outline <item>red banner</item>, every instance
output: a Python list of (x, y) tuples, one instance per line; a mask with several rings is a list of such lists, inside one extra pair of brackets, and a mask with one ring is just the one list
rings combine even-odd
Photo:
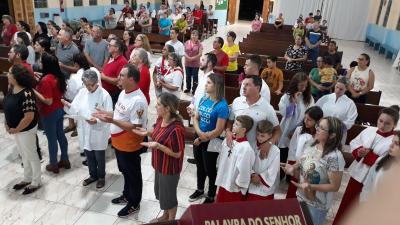
[(303, 212), (297, 199), (287, 199), (285, 200), (257, 201), (243, 202), (224, 203), (206, 204), (192, 205), (187, 209), (178, 222), (179, 225), (306, 225), (306, 224)]

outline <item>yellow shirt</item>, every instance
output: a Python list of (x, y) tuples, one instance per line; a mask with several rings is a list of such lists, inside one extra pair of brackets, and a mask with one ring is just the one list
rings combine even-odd
[[(230, 47), (226, 44), (224, 44), (222, 48), (223, 51), (230, 57), (231, 57), (236, 53), (240, 53), (240, 50), (238, 45), (236, 44)], [(236, 60), (232, 62), (230, 61), (228, 66), (226, 70), (227, 71), (234, 71), (238, 70), (238, 67), (237, 60)]]
[(330, 67), (326, 68), (321, 69), (320, 74), (320, 82), (323, 83), (333, 83), (337, 74), (336, 70), (334, 68)]
[(274, 92), (278, 90), (280, 81), (281, 82), (283, 82), (283, 74), (282, 70), (276, 67), (274, 69), (266, 68), (262, 71), (261, 76), (262, 79), (266, 82), (270, 89), (270, 90)]

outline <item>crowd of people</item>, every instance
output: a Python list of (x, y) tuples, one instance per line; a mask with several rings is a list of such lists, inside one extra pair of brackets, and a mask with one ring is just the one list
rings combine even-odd
[[(272, 200), (282, 178), (290, 179), (287, 196), (306, 203), (314, 224), (323, 225), (335, 193), (341, 186), (345, 164), (343, 149), (348, 130), (353, 126), (358, 115), (355, 103), (365, 103), (365, 96), (374, 86), (374, 74), (370, 67), (370, 58), (366, 53), (361, 54), (348, 70), (341, 69), (336, 42), (329, 42), (329, 51), (322, 57), (314, 47), (320, 44), (320, 37), (306, 35), (305, 40), (308, 49), (304, 48), (302, 35), (298, 31), (294, 37), (294, 45), (290, 46), (284, 57), (286, 61), (285, 70), (298, 71), (291, 79), (287, 88), (283, 89), (283, 72), (277, 65), (277, 57), (271, 56), (267, 58), (267, 67), (263, 69), (261, 56), (251, 55), (246, 60), (243, 73), (239, 76), (240, 94), (229, 106), (225, 98), (224, 72), (237, 72), (240, 49), (235, 43), (236, 33), (229, 31), (225, 40), (217, 36), (213, 42), (213, 51), (205, 53), (197, 31), (192, 31), (190, 39), (183, 43), (178, 40), (179, 26), (174, 21), (168, 34), (171, 39), (164, 46), (161, 56), (155, 63), (145, 29), (136, 36), (131, 29), (133, 20), (146, 18), (149, 14), (143, 5), (134, 17), (132, 9), (126, 4), (122, 15), (127, 26), (122, 38), (111, 34), (106, 41), (102, 37), (103, 28), (98, 25), (90, 26), (86, 18), (81, 18), (81, 28), (76, 34), (65, 22), (61, 28), (51, 21), (37, 23), (35, 36), (30, 36), (30, 26), (23, 21), (18, 21), (15, 30), (11, 16), (3, 16), (3, 43), (11, 45), (8, 59), (13, 64), (8, 72), (9, 91), (4, 101), (5, 126), (8, 133), (13, 135), (24, 167), (24, 179), (12, 187), (16, 190), (23, 190), (23, 194), (30, 194), (41, 187), (40, 150), (37, 134), (39, 126), (43, 128), (48, 142), (49, 160), (45, 170), (57, 174), (71, 168), (68, 143), (65, 133), (75, 131), (79, 141), (79, 151), (86, 159), (83, 163), (88, 166), (89, 177), (82, 182), (83, 187), (95, 182), (98, 189), (106, 184), (105, 152), (111, 142), (118, 167), (124, 178), (123, 192), (111, 203), (125, 205), (117, 214), (122, 218), (140, 210), (143, 182), (141, 170), (141, 154), (151, 150), (152, 164), (155, 171), (154, 192), (164, 213), (151, 222), (159, 222), (175, 219), (178, 204), (177, 189), (185, 153), (185, 128), (178, 110), (182, 93), (192, 95), (193, 99), (187, 110), (191, 117), (196, 135), (193, 142), (193, 162), (196, 166), (197, 187), (187, 200), (194, 201), (204, 198), (204, 203), (267, 200)], [(366, 202), (391, 164), (398, 163), (400, 131), (394, 131), (399, 119), (399, 106), (391, 106), (380, 111), (376, 127), (368, 127), (349, 143), (354, 160), (349, 169), (351, 177), (334, 223), (339, 224), (342, 217), (359, 198)], [(149, 103), (156, 100), (157, 119), (153, 126), (148, 126)], [(279, 103), (280, 120), (270, 102), (271, 92), (282, 96)], [(315, 68), (306, 75), (301, 64), (308, 59), (315, 60)], [(308, 18), (315, 32), (319, 29), (320, 11), (316, 16)], [(192, 15), (195, 24), (199, 18), (196, 5), (193, 14), (187, 9), (186, 19)], [(82, 52), (72, 39), (78, 37), (84, 42)], [(282, 14), (275, 23), (277, 29), (285, 23)], [(155, 87), (155, 99), (150, 98), (150, 83)], [(168, 15), (163, 4), (158, 16)], [(105, 19), (110, 27), (113, 9)], [(69, 118), (68, 127), (63, 126), (64, 116)], [(208, 177), (208, 191), (204, 189)], [(58, 148), (62, 155), (58, 159)], [(155, 70), (150, 73), (151, 64)]]

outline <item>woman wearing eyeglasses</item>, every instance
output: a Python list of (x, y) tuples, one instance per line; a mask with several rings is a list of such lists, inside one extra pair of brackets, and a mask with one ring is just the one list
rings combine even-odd
[(374, 88), (375, 76), (374, 72), (369, 68), (370, 64), (370, 58), (368, 54), (363, 53), (359, 56), (357, 60), (358, 64), (356, 67), (352, 68), (348, 71), (350, 83), (348, 93), (347, 95), (351, 98), (357, 103), (365, 103), (367, 99), (367, 93)]

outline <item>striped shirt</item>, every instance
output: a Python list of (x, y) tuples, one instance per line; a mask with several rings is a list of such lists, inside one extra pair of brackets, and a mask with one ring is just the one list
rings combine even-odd
[(184, 133), (185, 129), (182, 123), (178, 121), (174, 121), (165, 127), (161, 127), (162, 121), (161, 117), (157, 119), (157, 120), (154, 126), (154, 130), (151, 136), (152, 140), (171, 149), (174, 152), (182, 152), (180, 157), (176, 158), (168, 155), (158, 149), (154, 149), (152, 152), (152, 165), (155, 170), (165, 175), (173, 175), (181, 173), (182, 168), (184, 152), (185, 144)]

